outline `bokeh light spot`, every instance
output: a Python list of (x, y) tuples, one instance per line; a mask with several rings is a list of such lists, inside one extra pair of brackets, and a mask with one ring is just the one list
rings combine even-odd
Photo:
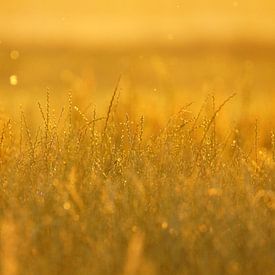
[(11, 75), (9, 81), (10, 79), (10, 85), (15, 86), (18, 84), (18, 79), (16, 75)]
[(71, 208), (71, 204), (69, 202), (65, 202), (63, 206), (63, 207), (65, 210), (69, 210)]
[(13, 60), (17, 60), (20, 56), (20, 55), (19, 51), (16, 50), (12, 50), (10, 53), (10, 58)]

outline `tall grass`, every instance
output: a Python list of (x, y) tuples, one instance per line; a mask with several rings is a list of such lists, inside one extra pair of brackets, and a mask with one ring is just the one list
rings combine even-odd
[(250, 131), (235, 128), (228, 134), (218, 122), (226, 112), (227, 104), (234, 104), (233, 95), (219, 105), (214, 98), (208, 98), (198, 114), (193, 114), (191, 104), (186, 105), (177, 113), (171, 116), (163, 128), (156, 128), (155, 123), (141, 116), (137, 119), (128, 115), (129, 111), (117, 106), (117, 86), (105, 116), (93, 110), (81, 110), (69, 95), (67, 107), (55, 112), (50, 105), (53, 100), (48, 93), (45, 106), (39, 103), (42, 124), (36, 128), (31, 118), (22, 111), (20, 121), (11, 120), (5, 117), (1, 117), (0, 154), (0, 187), (1, 263), (1, 274), (190, 274), (275, 274), (275, 239), (274, 230), (275, 198), (274, 133), (268, 138), (269, 144), (262, 144), (259, 139), (260, 128), (257, 121)]

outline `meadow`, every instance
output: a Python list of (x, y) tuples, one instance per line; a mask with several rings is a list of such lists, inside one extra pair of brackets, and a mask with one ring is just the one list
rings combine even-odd
[(236, 48), (207, 50), (203, 48), (166, 50), (162, 49), (105, 52), (66, 48), (42, 49), (1, 45), (0, 58), (0, 91), (1, 99), (0, 132), (0, 237), (1, 249), (0, 266), (2, 275), (33, 274), (122, 274), (127, 275), (180, 274), (275, 274), (275, 165), (274, 80), (275, 58), (269, 49)]

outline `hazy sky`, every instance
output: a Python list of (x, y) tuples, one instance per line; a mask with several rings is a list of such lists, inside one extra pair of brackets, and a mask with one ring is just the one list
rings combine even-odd
[(88, 43), (121, 42), (138, 43), (142, 41), (156, 41), (165, 43), (186, 41), (196, 39), (220, 40), (249, 39), (268, 41), (274, 41), (275, 25), (275, 0), (241, 0), (237, 1), (217, 0), (101, 0), (80, 0), (76, 1), (52, 0), (0, 0), (1, 7), (0, 12), (0, 40), (38, 41), (57, 42)]

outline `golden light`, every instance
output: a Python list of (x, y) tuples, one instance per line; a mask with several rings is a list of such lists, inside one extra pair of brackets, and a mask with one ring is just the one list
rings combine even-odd
[(10, 81), (10, 85), (12, 86), (16, 86), (18, 84), (18, 80), (17, 75), (11, 75), (9, 79)]

